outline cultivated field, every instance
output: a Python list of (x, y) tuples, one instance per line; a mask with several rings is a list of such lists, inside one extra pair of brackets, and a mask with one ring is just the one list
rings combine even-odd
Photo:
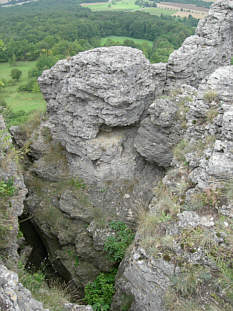
[(25, 112), (30, 112), (34, 110), (38, 110), (43, 111), (46, 107), (45, 102), (40, 92), (33, 93), (25, 92), (17, 92), (19, 85), (27, 83), (28, 71), (35, 66), (35, 62), (18, 62), (16, 67), (12, 67), (7, 63), (0, 63), (0, 79), (11, 80), (10, 73), (13, 68), (16, 68), (22, 71), (22, 75), (19, 81), (15, 85), (11, 86), (7, 86), (0, 91), (0, 96), (6, 100), (7, 106), (11, 108), (13, 112), (17, 112), (21, 110)]
[(103, 44), (108, 40), (106, 39), (110, 39), (116, 42), (116, 41), (122, 43), (126, 40), (132, 40), (137, 44), (141, 44), (146, 43), (151, 47), (153, 46), (153, 42), (148, 40), (142, 39), (136, 39), (131, 37), (119, 36), (106, 36), (108, 37), (101, 38), (101, 45), (105, 45)]
[(190, 4), (164, 2), (157, 4), (159, 8), (163, 9), (167, 9), (176, 10), (176, 12), (172, 15), (177, 16), (186, 17), (190, 15), (191, 15), (196, 18), (200, 18), (198, 19), (205, 17), (208, 13), (209, 9), (208, 8), (200, 7)]
[[(122, 11), (141, 11), (149, 13), (152, 15), (162, 15), (160, 14), (187, 17), (191, 15), (196, 18), (200, 19), (204, 17), (208, 14), (208, 8), (199, 7), (191, 4), (175, 3), (165, 2), (157, 3), (157, 8), (147, 7), (148, 8), (143, 8), (135, 4), (135, 0), (122, 0), (112, 3), (111, 1), (107, 2), (84, 3), (80, 5), (84, 7), (88, 7), (94, 11), (111, 11), (115, 10)], [(207, 0), (205, 1), (211, 1)]]
[(84, 7), (89, 7), (91, 10), (96, 11), (111, 11), (115, 10), (122, 11), (141, 11), (149, 13), (153, 15), (159, 15), (163, 14), (166, 15), (170, 15), (174, 14), (177, 10), (162, 8), (141, 8), (140, 6), (136, 5), (135, 4), (135, 0), (122, 0), (114, 3), (106, 2), (86, 3), (80, 4)]

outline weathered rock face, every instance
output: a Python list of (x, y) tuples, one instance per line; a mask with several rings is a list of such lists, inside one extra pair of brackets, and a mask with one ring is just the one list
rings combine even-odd
[(135, 147), (138, 152), (149, 162), (153, 162), (162, 167), (169, 167), (173, 156), (172, 153), (172, 149), (180, 139), (182, 134), (182, 130), (181, 123), (177, 122), (179, 108), (176, 102), (174, 102), (170, 99), (166, 98), (162, 98), (156, 100), (148, 109), (149, 116), (142, 121), (138, 130), (137, 135), (135, 139)]
[[(164, 298), (166, 291), (171, 288), (169, 298), (178, 310), (187, 310), (176, 304), (177, 294), (172, 276), (181, 281), (189, 273), (187, 267), (194, 269), (198, 266), (213, 280), (212, 269), (218, 269), (215, 263), (207, 259), (206, 244), (202, 244), (202, 238), (209, 237), (208, 243), (217, 249), (219, 245), (228, 259), (230, 243), (221, 244), (223, 240), (221, 219), (216, 212), (227, 217), (232, 215), (232, 205), (228, 198), (224, 198), (224, 202), (216, 199), (217, 186), (222, 179), (232, 179), (233, 170), (232, 163), (232, 67), (218, 67), (229, 64), (232, 52), (233, 3), (225, 0), (214, 4), (208, 17), (200, 22), (195, 35), (187, 39), (181, 48), (170, 56), (168, 64), (150, 65), (139, 50), (123, 47), (98, 48), (59, 62), (50, 71), (45, 71), (39, 79), (40, 86), (48, 105), (48, 118), (32, 135), (31, 154), (33, 161), (25, 175), (26, 183), (30, 189), (26, 204), (27, 212), (34, 217), (32, 221), (43, 239), (50, 260), (59, 273), (67, 280), (72, 279), (81, 292), (84, 286), (102, 271), (109, 271), (113, 266), (103, 253), (104, 242), (110, 231), (107, 223), (112, 219), (119, 219), (129, 223), (133, 223), (138, 207), (147, 207), (152, 195), (152, 189), (164, 171), (158, 167), (167, 168), (172, 165), (174, 169), (167, 173), (149, 206), (150, 210), (149, 217), (145, 219), (143, 228), (139, 228), (134, 248), (121, 264), (116, 283), (116, 293), (111, 310), (153, 311), (170, 310)], [(213, 297), (217, 292), (203, 281), (203, 295), (193, 302), (197, 311), (202, 301), (209, 302), (208, 295)], [(179, 85), (179, 89), (173, 97), (156, 98), (164, 91)], [(222, 290), (219, 300), (223, 298), (225, 310), (230, 306), (225, 295), (227, 288)], [(230, 228), (231, 222), (227, 218), (225, 226)], [(193, 233), (199, 236), (188, 242)], [(22, 139), (15, 128), (16, 136)], [(182, 141), (172, 150), (183, 136)], [(193, 87), (200, 85), (198, 90)]]
[[(140, 51), (124, 47), (110, 47), (84, 52), (68, 60), (60, 61), (50, 70), (43, 73), (39, 80), (42, 92), (48, 103), (48, 120), (43, 120), (40, 126), (34, 130), (30, 139), (30, 157), (33, 163), (29, 163), (25, 178), (29, 193), (26, 202), (26, 212), (33, 217), (31, 221), (39, 233), (47, 250), (49, 259), (58, 273), (68, 280), (72, 280), (80, 290), (80, 296), (84, 286), (101, 272), (111, 270), (113, 265), (103, 250), (105, 240), (109, 233), (108, 223), (112, 220), (120, 220), (133, 226), (139, 206), (147, 206), (152, 196), (151, 188), (156, 184), (163, 171), (156, 164), (147, 162), (135, 151), (134, 142), (140, 120), (144, 118), (148, 107), (163, 89), (166, 77), (164, 64), (150, 65)], [(25, 142), (24, 135), (19, 128), (13, 128), (12, 132), (17, 143), (21, 145)]]
[(116, 311), (120, 310), (149, 311), (164, 311), (163, 299), (164, 291), (170, 284), (170, 278), (176, 266), (160, 259), (158, 261), (147, 255), (145, 250), (141, 248), (134, 248), (130, 255), (122, 262), (117, 275), (116, 291), (111, 310)]
[(225, 0), (223, 1), (216, 1), (210, 9), (209, 14), (207, 17), (199, 22), (195, 35), (187, 38), (184, 42), (181, 48), (171, 54), (168, 61), (167, 74), (167, 87), (170, 88), (185, 83), (197, 87), (201, 80), (207, 76), (220, 66), (229, 65), (231, 60), (233, 45), (233, 34), (232, 30), (233, 24), (233, 0)]
[(90, 306), (79, 305), (68, 303), (64, 305), (64, 307), (66, 311), (93, 311), (92, 307)]
[(123, 47), (109, 47), (80, 53), (69, 60), (64, 60), (57, 63), (49, 72), (45, 71), (39, 79), (40, 88), (47, 101), (48, 113), (50, 117), (50, 122), (54, 125), (53, 132), (53, 136), (62, 141), (68, 152), (79, 155), (88, 155), (88, 149), (85, 145), (85, 140), (90, 140), (96, 138), (101, 129), (101, 126), (115, 127), (119, 126), (124, 127), (134, 124), (139, 121), (146, 109), (155, 97), (155, 94), (161, 92), (161, 87), (156, 79), (157, 72), (154, 66), (151, 66), (140, 51), (131, 48)]
[[(173, 169), (168, 171), (157, 189), (149, 207), (150, 211), (143, 219), (136, 236), (135, 245), (129, 254), (121, 264), (117, 278), (115, 295), (112, 306), (112, 310), (118, 310), (128, 303), (129, 310), (186, 310), (188, 304), (198, 311), (201, 305), (213, 306), (217, 302), (210, 299), (210, 293), (222, 302), (219, 310), (232, 310), (232, 300), (228, 291), (223, 284), (224, 275), (221, 275), (221, 268), (218, 264), (218, 260), (223, 260), (225, 265), (230, 269), (229, 260), (232, 255), (232, 235), (233, 199), (232, 195), (233, 163), (232, 152), (233, 148), (232, 115), (232, 94), (233, 66), (226, 66), (218, 69), (202, 82), (198, 90), (188, 86), (182, 86), (179, 94), (173, 97), (173, 103), (177, 103), (176, 109), (183, 101), (182, 120), (186, 122), (183, 131), (183, 138), (173, 151), (174, 155), (172, 162)], [(189, 295), (189, 301), (185, 300), (187, 281), (190, 276), (198, 290)], [(203, 278), (200, 296), (197, 283), (203, 272), (208, 274), (208, 282)], [(215, 271), (219, 271), (218, 280), (220, 285), (218, 294), (215, 287)]]
[(5, 126), (2, 116), (0, 114), (0, 180), (1, 184), (0, 199), (0, 251), (1, 259), (7, 264), (15, 265), (18, 257), (17, 252), (18, 217), (22, 214), (24, 206), (23, 202), (27, 193), (27, 190), (24, 184), (23, 176), (19, 168), (18, 163), (20, 155), (12, 144), (11, 137)]
[[(205, 188), (212, 184), (214, 179), (216, 183), (222, 180), (230, 180), (233, 176), (233, 155), (232, 157), (233, 143), (232, 118), (233, 112), (232, 100), (233, 66), (226, 66), (218, 69), (201, 83), (199, 90), (199, 99), (191, 105), (187, 117), (189, 118), (188, 122), (189, 126), (185, 136), (186, 139), (206, 142), (205, 148), (209, 147), (204, 154), (201, 152), (198, 158), (197, 155), (194, 161), (194, 157), (187, 155), (187, 160), (189, 160), (189, 165), (193, 168), (192, 175), (194, 182), (198, 182), (198, 187)], [(198, 128), (195, 124), (199, 124)]]
[[(30, 291), (23, 287), (23, 285), (19, 282), (18, 277), (16, 273), (9, 270), (4, 266), (0, 264), (0, 310), (3, 311), (49, 311), (49, 309), (44, 309), (42, 303), (32, 298)], [(64, 310), (71, 311), (93, 311), (92, 306), (86, 306), (68, 303), (64, 303)]]
[(11, 311), (49, 311), (48, 309), (44, 309), (42, 303), (39, 302), (32, 298), (30, 291), (24, 288), (22, 284), (18, 282), (18, 277), (16, 273), (9, 270), (1, 264), (0, 267), (0, 309), (4, 311), (4, 310)]

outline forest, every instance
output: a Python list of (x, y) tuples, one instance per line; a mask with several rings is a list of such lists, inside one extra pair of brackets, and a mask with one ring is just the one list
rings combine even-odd
[[(145, 55), (152, 63), (161, 62), (167, 62), (169, 56), (173, 50), (179, 48), (185, 38), (193, 34), (198, 21), (191, 16), (187, 18), (182, 18), (165, 15), (157, 16), (138, 11), (132, 12), (121, 11), (109, 12), (93, 12), (89, 9), (81, 6), (79, 0), (42, 0), (35, 2), (31, 2), (20, 6), (0, 7), (0, 105), (9, 107), (4, 114), (9, 126), (24, 122), (27, 117), (35, 108), (35, 102), (38, 102), (36, 110), (44, 110), (44, 105), (37, 82), (38, 77), (42, 71), (51, 67), (60, 59), (72, 56), (80, 52), (101, 46), (123, 45), (141, 49)], [(17, 73), (17, 70), (24, 74)]]
[(5, 62), (14, 57), (18, 60), (36, 60), (42, 53), (62, 57), (73, 55), (81, 51), (96, 47), (100, 45), (100, 38), (112, 35), (129, 37), (149, 40), (154, 42), (154, 47), (151, 49), (145, 46), (136, 46), (145, 51), (146, 56), (154, 62), (160, 61), (164, 61), (164, 53), (166, 48), (170, 52), (174, 49), (178, 48), (186, 37), (192, 34), (197, 23), (197, 20), (191, 17), (183, 19), (169, 16), (154, 16), (141, 12), (105, 12), (91, 12), (89, 9), (81, 7), (77, 0), (69, 0), (65, 1), (57, 0), (41, 1), (24, 5), (20, 7), (0, 8), (0, 38), (4, 43), (4, 48), (2, 47), (0, 51), (0, 61)]

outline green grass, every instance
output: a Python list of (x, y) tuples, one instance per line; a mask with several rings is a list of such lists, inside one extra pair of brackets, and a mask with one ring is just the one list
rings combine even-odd
[(19, 81), (14, 84), (16, 85), (7, 86), (0, 91), (0, 96), (4, 98), (8, 106), (13, 112), (17, 112), (21, 110), (27, 113), (34, 110), (41, 111), (45, 111), (46, 105), (41, 93), (39, 92), (35, 93), (21, 92), (17, 92), (18, 87), (22, 84), (27, 82), (28, 75), (28, 71), (32, 69), (35, 65), (34, 61), (29, 62), (18, 62), (16, 67), (10, 66), (9, 63), (0, 63), (0, 79), (11, 80), (10, 73), (13, 68), (16, 68), (22, 71), (22, 75)]
[(101, 45), (105, 45), (103, 44), (108, 40), (106, 39), (110, 39), (116, 42), (116, 41), (122, 43), (126, 40), (132, 40), (137, 44), (141, 44), (146, 43), (151, 47), (153, 46), (153, 42), (148, 40), (142, 39), (136, 39), (131, 37), (121, 36), (109, 36), (101, 38)]
[(147, 13), (148, 13), (152, 15), (158, 15), (156, 16), (165, 15), (172, 15), (178, 11), (174, 10), (158, 8), (154, 8), (150, 7), (152, 8), (142, 8), (139, 10)]
[(81, 5), (84, 7), (88, 7), (93, 11), (112, 11), (116, 10), (127, 11), (137, 11), (135, 10), (143, 11), (149, 13), (153, 15), (160, 15), (162, 14), (167, 15), (171, 15), (177, 11), (173, 10), (170, 10), (158, 8), (141, 8), (140, 6), (136, 5), (135, 4), (135, 0), (120, 0), (122, 1), (118, 1), (110, 6), (108, 2), (104, 3), (96, 2), (96, 4), (91, 3), (93, 4), (87, 3)]

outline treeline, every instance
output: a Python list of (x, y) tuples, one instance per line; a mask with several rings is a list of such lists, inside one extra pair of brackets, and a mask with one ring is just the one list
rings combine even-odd
[[(77, 0), (40, 0), (40, 1), (24, 5), (20, 7), (0, 8), (0, 38), (5, 46), (0, 49), (0, 61), (3, 62), (14, 59), (19, 60), (35, 60), (41, 55), (62, 57), (71, 56), (79, 52), (100, 46), (100, 38), (112, 35), (119, 36), (124, 36), (142, 39), (146, 39), (154, 42), (154, 49), (144, 53), (150, 58), (156, 48), (160, 48), (169, 50), (169, 52), (179, 47), (185, 38), (193, 33), (198, 21), (191, 17), (183, 19), (169, 16), (154, 16), (138, 11), (133, 13), (129, 12), (92, 12), (88, 9), (80, 6)], [(161, 51), (161, 60), (157, 56), (155, 61), (160, 61), (164, 58), (164, 51)], [(146, 51), (146, 47), (136, 46)]]

